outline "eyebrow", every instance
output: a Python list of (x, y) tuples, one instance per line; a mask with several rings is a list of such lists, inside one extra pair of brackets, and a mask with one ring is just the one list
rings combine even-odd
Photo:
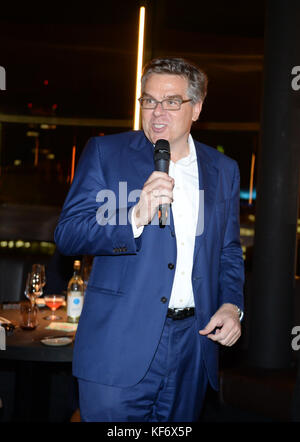
[[(176, 94), (174, 95), (169, 95), (164, 97), (163, 99), (167, 99), (178, 98), (183, 99), (181, 95), (180, 94)], [(147, 93), (146, 91), (143, 95), (144, 98), (146, 96), (152, 98), (156, 100), (152, 95)]]

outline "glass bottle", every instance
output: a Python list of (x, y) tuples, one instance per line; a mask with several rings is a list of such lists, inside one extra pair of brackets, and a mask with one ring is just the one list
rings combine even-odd
[(68, 284), (67, 293), (67, 321), (73, 323), (78, 323), (80, 315), (82, 310), (84, 297), (84, 283), (80, 274), (80, 266), (81, 264), (79, 260), (74, 260), (74, 271), (73, 275)]

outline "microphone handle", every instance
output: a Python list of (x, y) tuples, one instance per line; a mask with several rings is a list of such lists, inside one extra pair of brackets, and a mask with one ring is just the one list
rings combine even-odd
[(164, 205), (159, 205), (158, 211), (159, 225), (161, 228), (165, 227), (165, 226), (167, 223), (169, 209), (169, 205), (167, 204), (162, 204)]
[[(167, 204), (162, 204), (164, 205), (159, 205), (158, 212), (159, 224), (160, 228), (164, 228), (166, 226), (169, 213), (169, 205)], [(166, 159), (162, 158), (156, 161), (155, 162), (155, 170), (163, 172), (168, 173), (169, 167), (169, 161), (166, 161)]]

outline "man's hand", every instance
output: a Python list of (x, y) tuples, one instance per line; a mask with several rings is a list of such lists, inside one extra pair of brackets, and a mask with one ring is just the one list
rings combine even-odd
[[(226, 346), (231, 346), (236, 343), (239, 338), (241, 334), (241, 328), (238, 311), (236, 306), (229, 303), (223, 304), (211, 318), (209, 322), (204, 329), (200, 330), (199, 333), (206, 336), (212, 340)], [(215, 333), (212, 332), (215, 330)]]
[(148, 179), (145, 183), (141, 192), (139, 201), (135, 207), (134, 216), (134, 220), (137, 227), (144, 225), (146, 225), (151, 222), (160, 204), (171, 204), (173, 200), (173, 195), (174, 179), (170, 177), (167, 173), (156, 171), (150, 175)]

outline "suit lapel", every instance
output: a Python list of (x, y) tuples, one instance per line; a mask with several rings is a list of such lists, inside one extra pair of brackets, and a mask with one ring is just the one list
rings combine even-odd
[[(199, 185), (199, 201), (198, 224), (195, 240), (194, 257), (194, 263), (208, 232), (208, 227), (211, 219), (215, 202), (218, 179), (218, 171), (202, 147), (201, 144), (195, 141), (195, 144), (197, 156), (198, 169)], [(204, 221), (202, 220), (204, 215)]]
[(123, 164), (123, 169), (127, 174), (129, 170), (131, 186), (130, 190), (139, 189), (141, 190), (145, 182), (154, 170), (153, 146), (148, 139), (147, 139), (142, 131), (133, 132), (133, 136), (131, 141), (129, 144), (130, 149), (128, 149), (128, 153), (126, 157), (126, 164)]

